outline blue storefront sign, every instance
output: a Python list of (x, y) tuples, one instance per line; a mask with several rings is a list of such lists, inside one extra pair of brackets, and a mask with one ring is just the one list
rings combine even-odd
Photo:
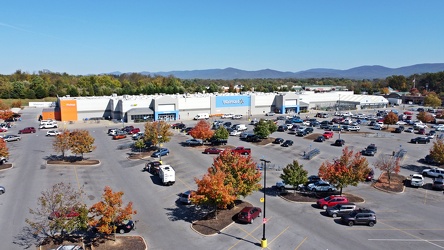
[(251, 96), (217, 96), (216, 99), (216, 108), (220, 108), (239, 107), (250, 107), (251, 105)]

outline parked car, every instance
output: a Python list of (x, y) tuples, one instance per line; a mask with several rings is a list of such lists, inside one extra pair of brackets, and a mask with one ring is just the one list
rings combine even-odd
[(411, 127), (410, 127), (406, 129), (405, 128), (404, 132), (411, 133), (415, 132), (413, 131), (415, 130)]
[(239, 212), (238, 217), (238, 221), (249, 223), (253, 223), (254, 219), (261, 216), (261, 209), (257, 207), (245, 207)]
[(325, 141), (325, 137), (323, 136), (319, 136), (313, 141), (318, 142), (324, 142)]
[(241, 134), (242, 132), (241, 131), (233, 130), (230, 132), (230, 136), (237, 136)]
[(144, 136), (144, 132), (139, 132), (137, 133), (132, 135), (132, 139), (134, 140), (138, 140), (143, 138)]
[(183, 129), (187, 126), (185, 124), (181, 123), (174, 123), (176, 124), (172, 124), (171, 127), (173, 129)]
[(442, 178), (438, 178), (434, 179), (434, 180), (432, 184), (432, 189), (440, 191), (443, 191), (444, 189), (444, 179)]
[(136, 134), (140, 132), (140, 129), (138, 128), (134, 128), (130, 130), (128, 130), (128, 134), (132, 134), (130, 135)]
[(308, 134), (313, 133), (314, 129), (311, 127), (306, 127), (305, 130), (306, 134)]
[(274, 116), (275, 114), (275, 112), (269, 112), (264, 115), (266, 116)]
[(365, 148), (367, 149), (362, 150), (361, 153), (363, 155), (370, 156), (374, 156), (377, 152), (377, 148), (375, 144), (370, 144), (370, 145)]
[(440, 168), (434, 168), (430, 169), (425, 169), (422, 171), (422, 175), (434, 178), (444, 178), (444, 169)]
[(151, 155), (152, 157), (157, 158), (161, 156), (165, 156), (169, 154), (169, 150), (166, 148), (160, 148)]
[(77, 245), (62, 245), (60, 246), (55, 249), (52, 250), (81, 250), (85, 249), (81, 246)]
[(233, 120), (238, 119), (242, 119), (242, 115), (234, 115), (232, 118)]
[(4, 137), (3, 135), (3, 140), (7, 142), (16, 141), (20, 141), (21, 139), (21, 137), (17, 135), (5, 135)]
[(360, 127), (359, 126), (355, 126), (351, 125), (352, 126), (348, 126), (347, 130), (350, 131), (355, 131), (359, 132), (360, 131)]
[(296, 135), (297, 136), (303, 137), (303, 136), (307, 135), (307, 133), (305, 129), (301, 130), (297, 130)]
[(284, 139), (282, 138), (277, 138), (272, 142), (275, 144), (280, 144), (284, 142)]
[(323, 137), (325, 137), (325, 139), (328, 139), (333, 137), (334, 133), (330, 131), (326, 131), (323, 133)]
[(357, 209), (359, 210), (355, 210), (350, 213), (342, 215), (341, 218), (342, 223), (346, 225), (352, 226), (356, 224), (363, 224), (372, 227), (376, 224), (377, 220), (376, 219), (376, 214), (372, 210), (364, 209)]
[(202, 152), (205, 154), (218, 154), (224, 150), (218, 148), (212, 147), (211, 148), (207, 148)]
[(353, 203), (344, 203), (342, 204), (338, 204), (334, 206), (330, 207), (327, 207), (326, 212), (328, 215), (334, 218), (338, 217), (336, 216), (341, 216), (349, 213), (356, 209), (356, 205)]
[(185, 143), (188, 146), (199, 146), (203, 145), (203, 141), (199, 139), (188, 139), (190, 140), (186, 140)]
[(341, 139), (337, 139), (333, 145), (336, 146), (341, 146), (341, 148), (344, 144), (345, 146), (345, 140)]
[(426, 144), (430, 143), (430, 139), (426, 137), (417, 137), (410, 140), (411, 143), (420, 144)]
[(152, 161), (145, 164), (144, 171), (147, 171), (154, 175), (159, 175), (160, 165), (162, 165), (160, 161)]
[(113, 136), (113, 140), (117, 140), (126, 138), (127, 137), (126, 134), (117, 134)]
[(279, 127), (278, 125), (277, 131), (282, 132), (284, 132), (288, 130), (288, 127), (285, 125), (280, 125)]
[(191, 204), (191, 198), (194, 191), (192, 190), (188, 190), (184, 192), (179, 195), (179, 201), (184, 204)]
[(291, 140), (287, 140), (283, 143), (282, 144), (281, 146), (286, 147), (292, 146), (293, 145), (293, 141)]
[(308, 185), (307, 187), (310, 191), (323, 192), (329, 192), (336, 191), (336, 188), (328, 182), (320, 180), (314, 183)]
[(46, 136), (56, 136), (62, 133), (56, 130), (49, 130), (48, 132), (47, 130)]
[(328, 207), (332, 207), (338, 204), (342, 204), (349, 203), (348, 198), (344, 196), (334, 195), (330, 195), (317, 201), (317, 206), (321, 208), (326, 210)]
[(410, 182), (410, 186), (415, 187), (422, 187), (424, 184), (424, 177), (422, 175), (418, 174), (413, 174), (412, 176), (411, 174)]
[(135, 224), (134, 223), (132, 220), (125, 220), (121, 223), (116, 225), (116, 232), (119, 232), (121, 234), (127, 233), (134, 229)]
[(19, 134), (34, 133), (36, 132), (36, 129), (33, 127), (27, 127), (23, 129), (18, 132)]

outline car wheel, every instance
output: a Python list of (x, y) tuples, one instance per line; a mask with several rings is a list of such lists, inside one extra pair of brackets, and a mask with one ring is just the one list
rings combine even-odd
[(371, 220), (368, 224), (368, 226), (373, 227), (374, 226), (374, 222), (372, 221)]
[(353, 226), (354, 222), (353, 224), (353, 221), (349, 221), (348, 224), (348, 226), (351, 226), (349, 227)]
[(254, 221), (254, 219), (251, 219), (250, 222), (251, 225)]
[(323, 205), (322, 209), (323, 208), (325, 210), (326, 210), (328, 206), (327, 205)]
[(415, 141), (415, 144), (418, 144), (418, 141)]
[(206, 154), (209, 154), (209, 152), (206, 152)]
[(166, 153), (166, 155), (169, 155), (169, 153)]
[(120, 234), (124, 234), (125, 232), (125, 230), (124, 229), (120, 229), (119, 232)]
[(0, 195), (4, 193), (4, 191), (2, 190), (0, 190)]
[(332, 215), (333, 218), (336, 218), (337, 216), (336, 212), (335, 214), (334, 212)]
[(263, 214), (259, 213), (258, 217), (261, 217), (262, 215)]

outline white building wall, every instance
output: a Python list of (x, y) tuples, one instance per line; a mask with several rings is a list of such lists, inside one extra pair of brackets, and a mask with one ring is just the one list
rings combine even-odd
[(209, 96), (201, 96), (203, 97), (196, 96), (188, 97), (186, 98), (182, 97), (178, 99), (179, 110), (185, 110), (189, 111), (196, 110), (202, 110), (206, 109), (209, 110), (211, 106), (211, 96), (207, 95)]
[(272, 106), (273, 103), (275, 99), (276, 94), (270, 94), (262, 95), (258, 94), (256, 95), (255, 96), (255, 101), (254, 105), (257, 106)]
[(152, 101), (152, 98), (148, 98), (148, 96), (143, 96), (145, 97), (130, 97), (122, 99), (122, 109), (123, 113), (124, 113), (131, 109), (136, 108), (149, 108)]
[(105, 111), (108, 106), (110, 99), (109, 97), (105, 97), (101, 98), (102, 97), (98, 97), (96, 98), (92, 97), (87, 99), (81, 98), (82, 99), (77, 99), (77, 108), (78, 112), (89, 111), (96, 111), (98, 110)]

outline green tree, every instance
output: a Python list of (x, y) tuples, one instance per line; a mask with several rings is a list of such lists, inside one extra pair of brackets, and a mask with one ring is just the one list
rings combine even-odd
[(348, 149), (348, 147), (345, 147), (340, 158), (332, 162), (328, 161), (325, 162), (320, 166), (318, 175), (323, 179), (328, 181), (335, 186), (340, 189), (340, 193), (342, 196), (342, 189), (348, 185), (357, 186), (358, 183), (364, 181), (371, 170), (368, 166), (368, 162), (365, 157), (361, 156), (360, 152), (353, 154), (353, 151)]
[[(62, 182), (52, 186), (49, 190), (43, 191), (38, 199), (37, 206), (35, 209), (29, 209), (29, 213), (34, 217), (30, 219), (25, 219), (26, 223), (34, 230), (34, 234), (50, 238), (54, 240), (58, 239), (59, 235), (63, 239), (66, 235), (68, 233), (78, 230), (86, 230), (87, 224), (87, 212), (86, 205), (82, 202), (84, 191), (75, 189), (69, 184), (65, 184)], [(72, 214), (78, 214), (78, 216), (72, 216)]]
[(134, 144), (134, 145), (138, 150), (139, 148), (139, 151), (140, 153), (145, 146), (145, 143), (143, 139), (141, 139), (137, 140)]
[(307, 182), (307, 179), (308, 171), (303, 168), (303, 165), (299, 165), (298, 161), (294, 160), (292, 164), (288, 164), (283, 170), (283, 172), (280, 176), (284, 183), (293, 186), (294, 190), (300, 185), (298, 184), (303, 184)]
[(225, 139), (225, 140), (229, 138), (229, 133), (227, 129), (223, 126), (221, 126), (214, 132), (213, 137), (215, 139)]
[(254, 133), (260, 137), (261, 138), (267, 138), (269, 135), (277, 130), (277, 125), (273, 122), (274, 121), (261, 119), (256, 125), (256, 126), (254, 129)]
[(436, 93), (432, 92), (431, 91), (424, 99), (424, 103), (426, 106), (430, 106), (434, 108), (439, 107), (440, 107), (442, 103), (441, 99)]

